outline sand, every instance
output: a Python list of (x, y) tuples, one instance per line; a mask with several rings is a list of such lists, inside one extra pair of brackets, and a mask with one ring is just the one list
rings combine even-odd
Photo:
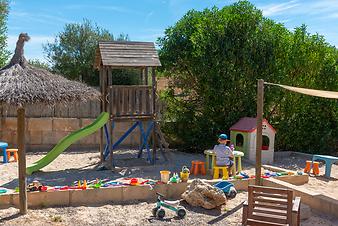
[[(331, 171), (331, 178), (324, 178), (325, 170), (325, 165), (321, 161), (320, 166), (320, 176), (315, 176), (310, 173), (309, 181), (307, 184), (300, 186), (310, 190), (333, 198), (338, 199), (338, 189), (337, 191), (338, 183), (338, 165), (333, 164)], [(299, 155), (293, 154), (286, 158), (278, 159), (274, 163), (274, 165), (287, 169), (295, 170), (297, 171), (301, 171), (305, 168), (305, 164), (306, 160), (311, 160), (311, 157), (307, 157), (306, 155)]]
[[(14, 208), (0, 210), (0, 225), (27, 225), (31, 224), (38, 225), (147, 225), (206, 225), (210, 224), (219, 225), (240, 225), (242, 213), (241, 203), (247, 199), (247, 192), (242, 192), (234, 199), (228, 201), (227, 205), (218, 210), (206, 210), (199, 208), (193, 208), (188, 205), (185, 205), (188, 211), (187, 217), (183, 220), (176, 218), (173, 212), (167, 211), (168, 214), (165, 219), (161, 221), (152, 217), (150, 212), (155, 203), (146, 203), (146, 202), (122, 204), (115, 204), (99, 206), (90, 206), (49, 208), (29, 210), (26, 216), (17, 216), (18, 210)], [(159, 171), (165, 169), (174, 172), (179, 172), (183, 165), (190, 166), (191, 161), (197, 159), (204, 159), (204, 155), (175, 152), (171, 152), (167, 155), (171, 160), (166, 164), (161, 157), (155, 166), (147, 164), (145, 159), (135, 159), (137, 152), (129, 150), (121, 150), (115, 153), (117, 170), (113, 171), (108, 170), (100, 171), (94, 170), (99, 160), (99, 154), (95, 151), (83, 152), (71, 152), (62, 154), (52, 163), (48, 166), (44, 168), (42, 172), (38, 172), (28, 177), (28, 183), (36, 179), (44, 184), (49, 185), (71, 185), (75, 180), (84, 179), (90, 180), (100, 178), (140, 177), (156, 179), (160, 178)], [(308, 185), (301, 185), (313, 191), (321, 192), (332, 197), (338, 198), (334, 191), (338, 184), (337, 180), (338, 176), (338, 166), (334, 165), (332, 171), (333, 179), (326, 179), (322, 176), (318, 177), (311, 177)], [(12, 189), (18, 186), (17, 175), (17, 163), (12, 162), (8, 164), (0, 164), (0, 186)], [(294, 170), (301, 170), (305, 165), (306, 157), (292, 156), (282, 159), (277, 159), (273, 165)], [(314, 212), (309, 219), (302, 221), (302, 225), (338, 225), (338, 219)], [(27, 165), (41, 158), (46, 153), (28, 153), (27, 158)], [(254, 167), (246, 162), (243, 165), (245, 171), (254, 174)], [(321, 172), (325, 171), (321, 164)]]

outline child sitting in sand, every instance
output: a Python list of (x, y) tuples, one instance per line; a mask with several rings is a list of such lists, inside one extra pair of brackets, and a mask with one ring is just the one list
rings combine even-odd
[(231, 168), (233, 164), (233, 160), (232, 160), (234, 157), (232, 150), (227, 146), (228, 138), (226, 134), (220, 134), (218, 138), (218, 140), (219, 144), (214, 146), (214, 149), (213, 149), (216, 155), (216, 165), (219, 166), (227, 166), (229, 170)]

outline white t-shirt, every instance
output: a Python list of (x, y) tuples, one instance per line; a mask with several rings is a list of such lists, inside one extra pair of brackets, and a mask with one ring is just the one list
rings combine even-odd
[(232, 150), (227, 146), (224, 144), (219, 144), (214, 146), (214, 149), (213, 149), (216, 155), (216, 164), (217, 166), (221, 166), (230, 165), (230, 158), (232, 154)]

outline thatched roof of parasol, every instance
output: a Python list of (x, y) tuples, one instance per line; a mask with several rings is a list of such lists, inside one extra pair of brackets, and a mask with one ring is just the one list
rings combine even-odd
[(0, 70), (0, 104), (6, 104), (21, 107), (34, 104), (54, 105), (59, 103), (64, 104), (71, 102), (85, 101), (99, 98), (100, 94), (98, 91), (82, 83), (68, 80), (60, 75), (54, 74), (44, 69), (38, 68), (28, 64), (23, 54), (23, 50), (24, 42), (28, 41), (29, 37), (26, 33), (22, 33), (19, 37), (14, 55), (9, 64)]

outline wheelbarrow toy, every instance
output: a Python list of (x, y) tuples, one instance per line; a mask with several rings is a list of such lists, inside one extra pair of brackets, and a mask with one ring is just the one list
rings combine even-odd
[(236, 197), (237, 193), (237, 192), (233, 184), (227, 181), (221, 181), (219, 182), (215, 184), (214, 183), (214, 187), (216, 187), (223, 191), (225, 194), (227, 198), (228, 199), (232, 199)]

